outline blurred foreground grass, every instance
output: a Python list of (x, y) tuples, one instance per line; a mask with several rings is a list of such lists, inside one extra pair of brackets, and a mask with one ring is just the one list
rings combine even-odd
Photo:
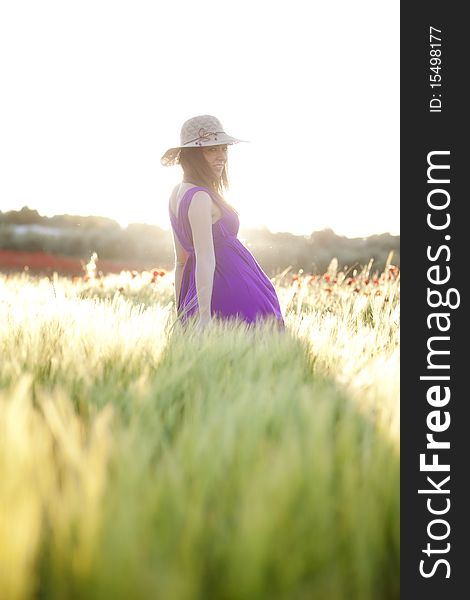
[(129, 274), (97, 280), (37, 279), (24, 275), (0, 277), (0, 599), (202, 599), (377, 600), (399, 598), (399, 466), (398, 397), (399, 273), (389, 265), (382, 275), (337, 273), (333, 262), (328, 272), (319, 277), (279, 276), (275, 282), (286, 318), (287, 332), (279, 333), (267, 324), (252, 331), (242, 324), (216, 323), (202, 334), (182, 335), (178, 326), (172, 327), (174, 316), (172, 274)]

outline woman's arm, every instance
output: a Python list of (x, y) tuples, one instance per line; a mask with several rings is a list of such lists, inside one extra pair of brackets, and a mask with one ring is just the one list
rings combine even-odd
[(188, 217), (191, 227), (196, 260), (195, 273), (195, 278), (199, 309), (200, 322), (206, 322), (210, 320), (211, 316), (211, 303), (213, 284), (213, 280), (215, 269), (215, 255), (212, 231), (212, 203), (211, 198), (207, 192), (200, 191), (195, 193), (191, 201), (188, 211)]

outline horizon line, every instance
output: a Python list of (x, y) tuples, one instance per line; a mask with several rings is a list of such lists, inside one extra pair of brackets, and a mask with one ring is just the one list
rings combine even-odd
[[(153, 226), (165, 231), (171, 232), (172, 227), (170, 221), (167, 226), (163, 226), (155, 222), (129, 221), (121, 221), (113, 217), (96, 214), (77, 214), (65, 213), (49, 215), (41, 214), (38, 209), (32, 208), (27, 205), (23, 205), (20, 209), (11, 209), (4, 211), (0, 210), (0, 214), (15, 213), (20, 213), (25, 209), (31, 212), (36, 212), (40, 218), (47, 219), (51, 219), (55, 217), (68, 217), (81, 219), (96, 218), (112, 221), (122, 229), (126, 229), (132, 225), (138, 225)], [(273, 230), (264, 224), (258, 223), (254, 225), (240, 225), (240, 231), (247, 230), (265, 230), (274, 235), (287, 233), (296, 237), (300, 237), (311, 236), (312, 234), (330, 231), (337, 237), (344, 237), (348, 239), (365, 239), (369, 237), (387, 235), (394, 237), (400, 237), (400, 233), (394, 233), (390, 231), (384, 231), (372, 233), (365, 235), (354, 235), (339, 233), (330, 226), (324, 226), (323, 228), (303, 233), (296, 233), (289, 231), (279, 229)]]

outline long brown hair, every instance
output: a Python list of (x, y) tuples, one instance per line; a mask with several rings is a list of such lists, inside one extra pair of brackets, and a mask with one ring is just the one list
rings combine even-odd
[(225, 163), (223, 171), (220, 177), (216, 177), (212, 171), (203, 154), (201, 147), (190, 147), (180, 149), (179, 162), (183, 169), (184, 173), (184, 181), (195, 185), (209, 188), (226, 207), (238, 214), (234, 207), (229, 204), (224, 198), (224, 194), (229, 188), (227, 162)]

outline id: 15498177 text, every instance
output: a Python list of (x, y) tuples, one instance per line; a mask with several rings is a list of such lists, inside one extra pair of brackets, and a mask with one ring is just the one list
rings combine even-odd
[(440, 113), (442, 110), (442, 78), (441, 74), (442, 62), (442, 30), (431, 26), (429, 29), (429, 59), (430, 73), (429, 78), (432, 95), (429, 104), (429, 111), (433, 113)]

